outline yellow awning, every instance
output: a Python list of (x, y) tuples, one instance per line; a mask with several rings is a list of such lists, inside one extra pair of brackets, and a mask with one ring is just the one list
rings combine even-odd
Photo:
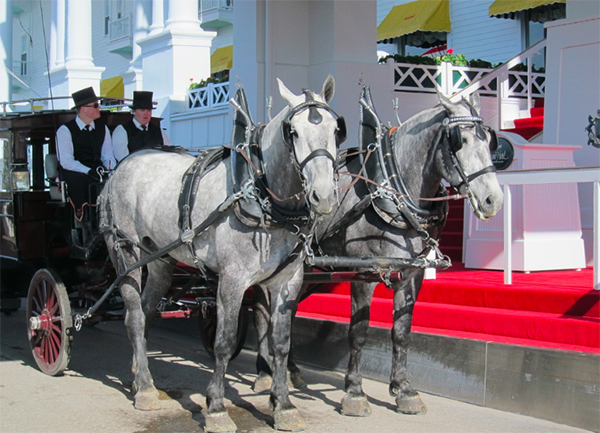
[(554, 5), (564, 8), (566, 4), (566, 0), (496, 0), (489, 6), (489, 16), (501, 16), (512, 14), (519, 11), (535, 9), (540, 7)]
[(449, 0), (418, 0), (393, 7), (389, 13), (379, 25), (377, 29), (377, 41), (381, 41), (385, 39), (391, 39), (419, 31), (432, 32), (451, 32), (451, 26), (449, 8)]
[(124, 87), (123, 78), (120, 76), (116, 76), (114, 77), (108, 78), (101, 81), (100, 86), (100, 95), (103, 97), (108, 97), (116, 99), (124, 99)]
[(225, 70), (232, 69), (233, 63), (233, 45), (222, 47), (215, 50), (211, 57), (211, 74), (213, 74)]

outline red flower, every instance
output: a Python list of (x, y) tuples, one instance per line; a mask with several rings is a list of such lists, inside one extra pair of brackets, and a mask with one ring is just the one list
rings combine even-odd
[(447, 52), (448, 54), (452, 54), (454, 51), (453, 49), (448, 49)]

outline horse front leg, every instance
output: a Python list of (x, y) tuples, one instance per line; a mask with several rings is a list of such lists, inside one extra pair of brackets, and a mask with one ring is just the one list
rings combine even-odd
[(345, 378), (345, 386), (346, 394), (342, 400), (342, 406), (341, 410), (342, 414), (349, 416), (369, 416), (372, 411), (365, 395), (362, 389), (362, 375), (360, 371), (360, 365), (363, 349), (367, 340), (370, 316), (370, 306), (375, 286), (375, 284), (359, 283), (351, 283), (351, 296), (352, 304), (351, 317), (348, 336), (350, 347), (350, 356), (347, 370)]
[(237, 342), (238, 317), (242, 302), (243, 294), (247, 285), (240, 287), (238, 278), (223, 274), (220, 277), (217, 292), (217, 326), (214, 349), (215, 361), (215, 368), (206, 393), (207, 408), (205, 418), (205, 431), (210, 433), (233, 432), (237, 430), (237, 426), (229, 416), (224, 404), (224, 380), (229, 361), (233, 355)]
[[(253, 390), (258, 393), (266, 391), (271, 389), (272, 381), (272, 354), (270, 350), (269, 338), (270, 332), (270, 304), (267, 291), (257, 286), (255, 288), (253, 301), (254, 321), (257, 332), (258, 346), (258, 350), (256, 363), (257, 377), (253, 385)], [(290, 350), (288, 356), (288, 386), (292, 386), (297, 389), (305, 388), (307, 384), (300, 369), (295, 363), (293, 357), (293, 345), (290, 343)]]
[(396, 397), (396, 409), (399, 413), (408, 414), (425, 414), (427, 410), (417, 391), (413, 389), (408, 379), (407, 368), (407, 358), (409, 341), (414, 308), (418, 293), (423, 282), (424, 270), (418, 269), (406, 273), (403, 278), (394, 288), (394, 321), (392, 333), (393, 353), (392, 368), (389, 391), (391, 396)]
[(306, 429), (306, 424), (296, 407), (290, 401), (287, 380), (288, 357), (291, 345), (291, 331), (292, 319), (297, 307), (299, 292), (302, 284), (303, 272), (302, 266), (299, 266), (291, 279), (287, 282), (272, 290), (271, 309), (271, 338), (273, 358), (273, 382), (271, 388), (270, 403), (273, 413), (275, 429), (287, 431), (300, 431)]

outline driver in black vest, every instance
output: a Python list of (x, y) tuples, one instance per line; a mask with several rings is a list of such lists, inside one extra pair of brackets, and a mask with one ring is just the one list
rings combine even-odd
[(74, 108), (77, 112), (77, 117), (61, 126), (57, 131), (56, 137), (57, 155), (61, 168), (61, 177), (67, 183), (69, 197), (72, 201), (78, 216), (82, 214), (82, 207), (89, 199), (89, 185), (101, 182), (102, 173), (115, 167), (116, 163), (114, 158), (110, 133), (107, 126), (97, 121), (100, 117), (100, 104), (92, 86), (71, 94), (75, 104)]
[(133, 103), (129, 106), (132, 110), (134, 117), (129, 121), (121, 125), (117, 126), (113, 132), (112, 138), (115, 158), (120, 162), (129, 154), (142, 149), (153, 148), (172, 144), (164, 131), (158, 126), (151, 122), (153, 106), (152, 100), (153, 92), (147, 91), (134, 91)]

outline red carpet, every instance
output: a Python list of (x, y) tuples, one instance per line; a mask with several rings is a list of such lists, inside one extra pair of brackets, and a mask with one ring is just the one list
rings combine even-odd
[[(531, 273), (513, 273), (513, 285), (503, 285), (503, 273), (499, 271), (468, 270), (460, 263), (456, 263), (451, 269), (438, 272), (436, 280), (425, 280), (415, 308), (413, 323), (414, 331), (513, 344), (600, 353), (600, 292), (592, 289), (593, 272), (591, 268), (578, 271), (554, 271)], [(312, 294), (300, 304), (298, 315), (326, 320), (348, 322), (350, 313), (349, 283), (327, 285), (321, 292)], [(372, 305), (371, 325), (390, 328), (392, 323), (392, 293), (381, 284), (376, 289)]]
[(520, 135), (527, 140), (534, 136), (543, 130), (544, 112), (544, 106), (537, 106), (530, 109), (530, 117), (517, 119), (514, 120), (515, 128), (502, 130), (505, 131), (515, 133)]

